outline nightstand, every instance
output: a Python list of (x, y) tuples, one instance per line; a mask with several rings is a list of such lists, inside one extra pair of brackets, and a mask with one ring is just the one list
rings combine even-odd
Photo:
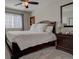
[(57, 43), (56, 48), (64, 51), (69, 53), (73, 54), (73, 35), (69, 34), (56, 34), (57, 38)]

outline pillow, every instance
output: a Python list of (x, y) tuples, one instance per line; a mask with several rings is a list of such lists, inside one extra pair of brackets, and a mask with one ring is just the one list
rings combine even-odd
[(46, 25), (48, 24), (33, 24), (31, 27), (30, 31), (37, 32), (44, 32), (46, 28)]
[(30, 30), (31, 31), (33, 31), (35, 29), (36, 25), (37, 24), (32, 24)]
[(53, 30), (53, 26), (47, 26), (46, 31), (47, 32), (52, 32)]

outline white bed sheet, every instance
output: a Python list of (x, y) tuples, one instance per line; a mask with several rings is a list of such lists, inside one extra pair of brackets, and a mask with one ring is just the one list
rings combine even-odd
[(45, 43), (56, 40), (56, 38), (55, 34), (46, 32), (38, 32), (24, 31), (10, 31), (8, 32), (7, 33), (7, 37), (10, 42), (16, 42), (20, 48), (22, 50), (27, 48), (30, 47), (34, 46)]

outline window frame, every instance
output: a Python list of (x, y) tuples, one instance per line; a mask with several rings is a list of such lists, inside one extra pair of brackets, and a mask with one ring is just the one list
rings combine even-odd
[(5, 13), (16, 14), (23, 16), (22, 17), (22, 30), (24, 30), (24, 14), (20, 13), (16, 12), (18, 11), (14, 12), (5, 11)]

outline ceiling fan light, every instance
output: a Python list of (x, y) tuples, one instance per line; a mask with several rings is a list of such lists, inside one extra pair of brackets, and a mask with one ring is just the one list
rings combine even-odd
[(28, 6), (28, 2), (22, 2), (23, 7), (24, 6)]

